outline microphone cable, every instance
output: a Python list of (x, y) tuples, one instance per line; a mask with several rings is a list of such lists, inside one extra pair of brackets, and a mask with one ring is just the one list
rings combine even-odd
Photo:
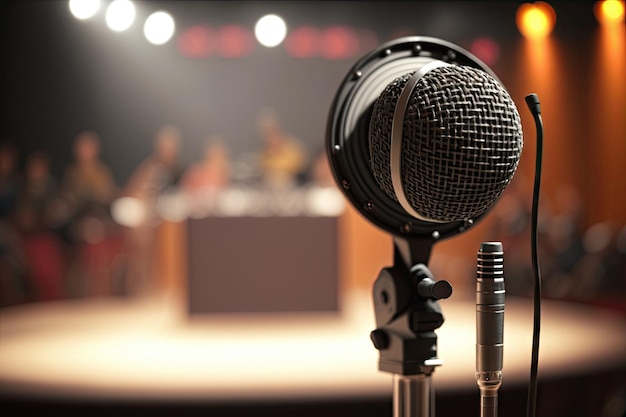
[(538, 259), (538, 245), (537, 241), (538, 225), (538, 212), (541, 176), (543, 148), (543, 124), (541, 114), (540, 103), (537, 95), (533, 93), (526, 96), (525, 99), (527, 105), (534, 118), (536, 129), (536, 151), (535, 172), (531, 216), (531, 253), (533, 273), (533, 325), (532, 350), (530, 376), (527, 404), (527, 417), (534, 417), (536, 413), (537, 381), (538, 360), (539, 352), (539, 342), (541, 319), (541, 277)]

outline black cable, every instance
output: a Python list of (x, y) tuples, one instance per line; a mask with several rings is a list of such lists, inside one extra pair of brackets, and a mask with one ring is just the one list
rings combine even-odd
[(538, 361), (539, 351), (539, 342), (541, 319), (541, 277), (538, 259), (538, 245), (537, 241), (538, 227), (538, 212), (542, 164), (543, 144), (543, 124), (542, 120), (539, 100), (536, 94), (529, 94), (525, 99), (529, 109), (533, 115), (535, 121), (537, 137), (535, 171), (531, 217), (531, 252), (533, 273), (534, 277), (533, 292), (533, 332), (531, 366), (527, 406), (527, 417), (534, 417), (536, 412), (537, 380)]

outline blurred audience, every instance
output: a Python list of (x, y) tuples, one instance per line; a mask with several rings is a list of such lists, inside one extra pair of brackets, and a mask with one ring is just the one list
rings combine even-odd
[[(539, 241), (539, 260), (542, 277), (542, 293), (545, 298), (578, 301), (604, 305), (626, 312), (626, 226), (607, 221), (584, 227), (584, 204), (578, 190), (570, 185), (564, 185), (555, 194), (551, 202), (540, 207), (541, 216), (538, 233)], [(529, 199), (514, 183), (503, 195), (495, 209), (497, 226), (493, 236), (502, 241), (506, 252), (504, 265), (507, 290), (509, 295), (531, 296), (533, 283), (530, 259), (530, 216)]]
[[(164, 125), (155, 134), (151, 154), (141, 161), (120, 190), (116, 185), (109, 167), (100, 160), (100, 136), (94, 131), (81, 131), (74, 140), (74, 160), (65, 170), (60, 182), (51, 174), (49, 157), (42, 151), (28, 153), (21, 172), (17, 148), (9, 142), (0, 144), (0, 307), (28, 301), (54, 300), (68, 297), (102, 295), (149, 295), (164, 289), (159, 241), (167, 238), (161, 226), (164, 221), (181, 221), (189, 217), (220, 216), (341, 215), (344, 201), (338, 192), (324, 151), (317, 152), (309, 164), (303, 147), (297, 139), (283, 131), (273, 110), (261, 110), (258, 121), (264, 147), (256, 154), (260, 177), (237, 174), (237, 160), (232, 161), (227, 141), (219, 135), (209, 135), (203, 144), (197, 161), (186, 170), (180, 165), (181, 133), (175, 125)], [(580, 193), (573, 186), (563, 186), (556, 194), (542, 199), (539, 227), (539, 255), (545, 298), (580, 301), (608, 306), (626, 312), (626, 226), (608, 221), (585, 227), (585, 208)], [(530, 261), (530, 196), (523, 178), (516, 178), (494, 208), (494, 226), (488, 238), (502, 241), (505, 248), (505, 271), (508, 295), (532, 296), (532, 273)], [(463, 268), (469, 274), (473, 274), (473, 268)]]

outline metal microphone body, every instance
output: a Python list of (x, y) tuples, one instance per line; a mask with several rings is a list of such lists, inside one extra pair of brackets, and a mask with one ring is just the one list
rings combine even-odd
[(498, 413), (498, 391), (502, 383), (504, 314), (505, 300), (505, 289), (503, 269), (503, 250), (501, 242), (483, 242), (477, 254), (476, 318), (476, 379), (480, 391), (481, 417), (496, 417)]

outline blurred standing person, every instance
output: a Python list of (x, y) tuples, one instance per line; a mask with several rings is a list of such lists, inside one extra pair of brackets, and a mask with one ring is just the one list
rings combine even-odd
[(204, 144), (203, 157), (200, 161), (190, 167), (183, 175), (181, 179), (181, 188), (188, 200), (190, 205), (190, 212), (197, 217), (201, 217), (209, 213), (214, 205), (220, 192), (227, 187), (230, 181), (230, 173), (231, 169), (229, 152), (222, 137), (218, 135), (208, 138)]
[(302, 174), (306, 167), (307, 159), (302, 146), (295, 137), (285, 132), (280, 124), (274, 111), (270, 109), (263, 109), (260, 114), (258, 121), (260, 132), (264, 145), (260, 155), (260, 166), (262, 174), (262, 179), (265, 186), (272, 190), (288, 190), (293, 188), (297, 183), (299, 175)]
[(157, 246), (157, 228), (162, 221), (158, 211), (159, 198), (177, 187), (182, 173), (178, 160), (181, 143), (181, 133), (175, 125), (165, 125), (158, 130), (155, 136), (152, 154), (142, 162), (131, 175), (123, 191), (123, 196), (132, 199), (140, 209), (141, 215), (138, 221), (126, 228), (125, 248), (124, 253), (127, 260), (127, 267), (125, 283), (127, 291), (133, 294), (153, 293), (159, 286), (161, 277), (158, 270), (155, 266), (155, 253)]
[(100, 159), (100, 135), (93, 131), (86, 130), (79, 133), (75, 139), (73, 149), (74, 161), (65, 169), (57, 200), (54, 205), (53, 213), (62, 236), (70, 248), (69, 261), (71, 265), (68, 279), (69, 291), (77, 295), (83, 295), (87, 293), (108, 293), (111, 285), (107, 262), (112, 255), (108, 253), (109, 238), (114, 226), (110, 216), (110, 205), (118, 191), (111, 171)]

